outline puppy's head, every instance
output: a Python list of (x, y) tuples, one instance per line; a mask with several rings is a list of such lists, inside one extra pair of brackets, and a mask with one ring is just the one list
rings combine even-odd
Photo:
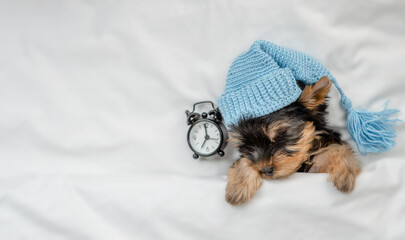
[[(308, 159), (312, 147), (317, 134), (316, 128), (325, 124), (324, 116), (326, 111), (326, 97), (329, 91), (331, 85), (330, 81), (327, 77), (323, 77), (316, 84), (305, 86), (301, 95), (297, 101), (282, 109), (262, 117), (254, 118), (243, 118), (238, 124), (231, 127), (230, 136), (229, 141), (238, 148), (244, 163), (243, 167), (234, 165), (228, 174), (240, 172), (238, 176), (244, 176), (251, 179), (253, 174), (256, 178), (269, 179), (274, 179), (286, 177), (297, 171), (302, 164)], [(241, 192), (241, 188), (249, 188), (249, 184), (238, 185), (239, 181), (232, 181), (236, 176), (229, 176), (227, 191), (227, 199), (241, 199), (234, 196)], [(255, 192), (248, 189), (243, 192)]]

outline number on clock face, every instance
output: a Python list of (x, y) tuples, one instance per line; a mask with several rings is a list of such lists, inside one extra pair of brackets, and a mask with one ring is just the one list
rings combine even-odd
[(220, 148), (221, 140), (221, 134), (220, 130), (217, 125), (216, 125), (210, 121), (200, 121), (191, 128), (188, 136), (190, 145), (195, 152), (201, 155), (209, 155), (213, 153)]

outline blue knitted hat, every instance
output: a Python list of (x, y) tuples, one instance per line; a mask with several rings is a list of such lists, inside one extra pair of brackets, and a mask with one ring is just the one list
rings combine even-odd
[(228, 127), (239, 122), (242, 117), (259, 117), (276, 111), (296, 101), (302, 92), (297, 83), (297, 79), (305, 84), (315, 84), (322, 76), (328, 76), (341, 94), (341, 104), (348, 114), (348, 130), (357, 145), (360, 153), (364, 154), (368, 152), (381, 152), (389, 150), (396, 143), (393, 139), (396, 135), (394, 128), (399, 119), (387, 119), (399, 110), (386, 108), (380, 112), (369, 112), (362, 110), (353, 110), (351, 102), (343, 92), (336, 80), (320, 62), (306, 54), (262, 40), (254, 41), (250, 49), (236, 58), (230, 67), (226, 81), (225, 92), (218, 100), (219, 108)]

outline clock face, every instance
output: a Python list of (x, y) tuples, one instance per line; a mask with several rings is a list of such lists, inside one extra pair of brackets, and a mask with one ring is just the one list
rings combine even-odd
[(191, 148), (199, 155), (203, 156), (207, 156), (212, 154), (216, 152), (220, 147), (222, 143), (222, 134), (221, 130), (218, 125), (214, 124), (212, 121), (206, 120), (202, 120), (194, 124), (189, 131), (188, 136), (188, 141)]

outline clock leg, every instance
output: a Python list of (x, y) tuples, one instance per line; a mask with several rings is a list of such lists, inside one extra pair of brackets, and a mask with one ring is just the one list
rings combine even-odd
[(194, 153), (193, 156), (194, 159), (198, 159), (199, 157), (200, 156)]
[(219, 156), (222, 157), (223, 157), (225, 153), (221, 150), (219, 150), (218, 153)]

